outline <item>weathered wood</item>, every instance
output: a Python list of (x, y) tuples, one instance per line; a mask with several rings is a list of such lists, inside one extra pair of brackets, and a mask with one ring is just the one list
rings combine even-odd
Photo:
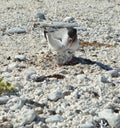
[(70, 23), (56, 22), (50, 22), (52, 23), (44, 22), (38, 22), (33, 25), (35, 26), (39, 26), (44, 28), (45, 27), (49, 27), (62, 28), (76, 27), (78, 27), (78, 24), (74, 23)]
[(87, 28), (80, 27), (77, 23), (72, 23), (58, 22), (50, 22), (52, 23), (48, 22), (37, 22), (35, 23), (34, 24), (34, 28), (40, 27), (41, 28), (47, 28), (47, 27), (51, 28), (49, 27), (54, 28), (68, 28), (72, 27), (78, 30), (79, 31), (87, 31)]

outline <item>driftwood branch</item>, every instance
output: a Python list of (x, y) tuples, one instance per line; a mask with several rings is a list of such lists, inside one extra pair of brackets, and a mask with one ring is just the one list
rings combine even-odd
[(78, 27), (78, 24), (74, 23), (70, 23), (56, 22), (50, 22), (52, 23), (44, 22), (36, 22), (38, 23), (34, 23), (34, 27), (39, 27), (37, 26), (41, 27), (45, 28), (43, 27), (48, 27), (61, 28), (67, 28), (74, 27)]
[(34, 28), (40, 27), (41, 28), (45, 28), (49, 27), (56, 28), (68, 28), (72, 27), (78, 30), (83, 31), (87, 31), (87, 28), (83, 28), (81, 27), (76, 23), (72, 23), (58, 22), (50, 22), (52, 23), (48, 22), (38, 22), (34, 23)]

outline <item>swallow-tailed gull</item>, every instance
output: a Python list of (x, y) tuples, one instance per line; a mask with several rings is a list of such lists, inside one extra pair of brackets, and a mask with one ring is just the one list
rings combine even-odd
[(73, 56), (73, 54), (79, 47), (79, 41), (77, 37), (77, 30), (74, 28), (63, 28), (59, 29), (49, 29), (44, 31), (45, 36), (48, 40), (48, 45), (52, 52), (53, 51), (55, 54), (56, 52), (56, 59), (58, 64), (61, 65), (68, 63), (72, 60)]

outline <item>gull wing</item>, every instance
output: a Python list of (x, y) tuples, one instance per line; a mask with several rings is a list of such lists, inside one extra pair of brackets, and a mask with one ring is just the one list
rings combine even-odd
[(67, 32), (67, 29), (66, 28), (62, 28), (60, 29), (56, 29), (53, 34), (54, 37), (58, 39), (62, 40), (62, 39)]
[(48, 43), (49, 47), (53, 50), (59, 51), (60, 50), (65, 50), (67, 47), (68, 42), (68, 38), (67, 29), (60, 29), (50, 32), (48, 32), (47, 36), (48, 34)]

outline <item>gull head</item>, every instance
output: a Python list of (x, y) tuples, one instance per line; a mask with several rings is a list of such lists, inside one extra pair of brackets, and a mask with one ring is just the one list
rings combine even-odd
[(69, 41), (70, 47), (72, 46), (73, 42), (75, 42), (77, 39), (77, 30), (74, 28), (68, 28), (68, 35), (70, 39)]
[(71, 41), (75, 41), (77, 37), (77, 30), (74, 28), (68, 28), (68, 36), (73, 40)]

